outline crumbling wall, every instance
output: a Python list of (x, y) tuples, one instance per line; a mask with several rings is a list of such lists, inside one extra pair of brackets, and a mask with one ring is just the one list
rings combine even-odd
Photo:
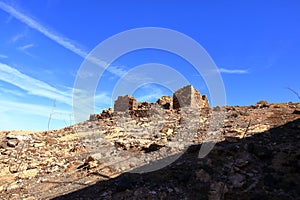
[(136, 110), (138, 108), (138, 104), (135, 98), (131, 96), (125, 95), (127, 96), (119, 96), (117, 100), (114, 103), (114, 111), (119, 112), (124, 112), (132, 110)]
[(186, 86), (176, 91), (173, 95), (173, 108), (175, 109), (179, 109), (181, 107), (187, 107), (191, 106), (192, 99), (191, 101), (192, 90), (191, 85), (187, 86)]
[(163, 96), (159, 98), (156, 103), (161, 106), (161, 107), (165, 109), (169, 109), (173, 108), (173, 98), (169, 96)]
[(137, 109), (140, 110), (149, 110), (150, 106), (150, 103), (148, 102), (138, 102), (137, 105)]
[(209, 107), (208, 99), (207, 99), (206, 95), (201, 95), (192, 85), (191, 92), (191, 103), (190, 107), (207, 108)]
[(108, 109), (103, 110), (101, 114), (91, 114), (89, 120), (90, 121), (97, 121), (101, 119), (105, 119), (110, 118), (113, 116), (113, 112), (112, 108), (110, 108), (107, 110)]
[[(177, 109), (185, 107), (194, 108), (209, 108), (208, 100), (205, 95), (201, 95), (192, 85), (188, 85), (178, 90), (173, 94), (173, 98), (168, 96), (163, 96), (159, 98), (155, 104), (160, 106), (165, 109)], [(137, 102), (135, 98), (131, 96), (125, 95), (127, 96), (119, 96), (117, 100), (115, 101), (114, 106), (114, 112), (123, 112), (130, 111), (131, 115), (143, 116), (147, 116), (149, 110), (152, 105), (147, 102)]]
[(202, 108), (209, 107), (208, 101), (205, 95), (202, 96), (192, 85), (188, 85), (176, 91), (173, 95), (173, 108), (176, 109), (182, 108), (185, 107), (198, 108)]
[(150, 107), (151, 107), (151, 103), (147, 102), (138, 102), (137, 105), (137, 109), (133, 110), (130, 111), (130, 116), (133, 118), (138, 118), (149, 117)]
[(202, 95), (202, 101), (200, 103), (200, 107), (203, 108), (210, 108), (210, 106), (206, 95)]

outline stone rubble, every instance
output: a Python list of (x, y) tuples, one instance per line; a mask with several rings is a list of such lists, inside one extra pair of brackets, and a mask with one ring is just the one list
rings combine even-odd
[[(59, 130), (36, 132), (8, 131), (0, 132), (0, 199), (47, 199), (56, 197), (60, 199), (79, 199), (85, 195), (91, 199), (98, 197), (102, 199), (211, 199), (262, 198), (278, 194), (279, 199), (291, 199), (299, 197), (299, 157), (300, 131), (300, 116), (298, 112), (300, 103), (273, 104), (263, 101), (251, 106), (227, 106), (210, 108), (207, 99), (192, 87), (188, 86), (174, 93), (174, 97), (162, 96), (156, 103), (136, 102), (133, 97), (127, 96), (118, 99), (115, 103), (115, 109), (104, 110), (99, 114), (92, 114), (89, 120)], [(198, 158), (199, 145), (210, 141), (217, 143), (210, 153), (204, 158)], [(97, 189), (93, 188), (93, 184), (100, 184), (101, 188)], [(78, 190), (73, 196), (66, 193)], [(273, 136), (273, 132), (278, 134), (278, 138)], [(79, 190), (89, 186), (85, 191)]]

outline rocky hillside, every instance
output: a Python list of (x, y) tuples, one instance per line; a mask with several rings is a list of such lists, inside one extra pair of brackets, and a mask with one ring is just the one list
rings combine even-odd
[[(60, 130), (39, 132), (8, 131), (0, 132), (0, 199), (156, 199), (299, 199), (300, 193), (300, 161), (300, 103), (270, 104), (262, 100), (253, 106), (231, 106), (211, 108), (205, 106), (200, 109), (191, 108), (169, 109), (172, 102), (170, 98), (164, 97), (155, 104), (151, 105), (147, 103), (136, 104), (136, 110), (125, 112), (115, 112), (106, 109), (102, 114), (91, 115), (90, 120)], [(199, 149), (208, 142), (213, 141), (217, 143), (207, 156), (199, 159)], [(221, 125), (211, 128), (213, 112), (218, 113), (225, 113)]]

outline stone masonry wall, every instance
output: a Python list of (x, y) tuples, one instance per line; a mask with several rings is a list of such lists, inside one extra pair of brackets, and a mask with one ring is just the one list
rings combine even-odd
[(123, 112), (131, 110), (136, 110), (138, 106), (138, 104), (135, 98), (131, 96), (125, 95), (127, 96), (119, 96), (117, 100), (114, 103), (114, 111), (119, 112)]
[(176, 109), (177, 109), (185, 107), (200, 108), (204, 108), (209, 107), (208, 101), (205, 95), (202, 96), (192, 85), (188, 85), (176, 91), (173, 96), (173, 108)]
[(165, 109), (169, 109), (173, 108), (173, 98), (172, 98), (169, 96), (163, 96), (159, 98), (156, 103)]
[(179, 109), (181, 107), (186, 107), (191, 106), (192, 100), (191, 101), (192, 90), (192, 86), (190, 85), (188, 85), (176, 91), (173, 95), (173, 108), (175, 109)]
[[(164, 96), (159, 98), (156, 103), (157, 104), (168, 110), (173, 109), (177, 109), (185, 107), (196, 108), (209, 108), (208, 100), (207, 99), (205, 95), (201, 95), (192, 85), (188, 85), (178, 90), (173, 94), (173, 98), (168, 96)], [(141, 113), (143, 113), (151, 107), (149, 103), (147, 102), (143, 102), (141, 103), (137, 102), (135, 98), (131, 96), (125, 95), (127, 96), (119, 96), (117, 100), (115, 101), (114, 106), (114, 111), (119, 112), (133, 111), (137, 111), (141, 110)]]

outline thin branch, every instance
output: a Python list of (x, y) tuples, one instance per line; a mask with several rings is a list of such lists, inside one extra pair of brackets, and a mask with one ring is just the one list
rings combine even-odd
[(291, 91), (291, 92), (295, 94), (298, 98), (299, 100), (300, 98), (300, 97), (299, 93), (292, 89), (293, 88), (287, 87), (285, 88)]
[(52, 109), (48, 120), (48, 131), (50, 129), (50, 125), (51, 119), (53, 114), (55, 114), (54, 110), (56, 106), (56, 98), (53, 103)]
[(247, 127), (242, 137), (242, 138), (246, 138), (245, 137), (248, 131), (251, 124), (251, 117), (248, 123)]

